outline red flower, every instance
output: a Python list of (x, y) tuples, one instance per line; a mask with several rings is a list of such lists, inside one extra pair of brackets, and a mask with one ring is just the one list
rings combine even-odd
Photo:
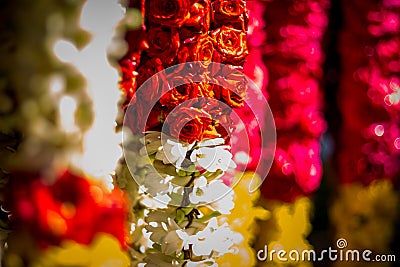
[(10, 181), (6, 197), (6, 204), (12, 214), (12, 220), (16, 227), (29, 230), (42, 248), (51, 245), (59, 245), (61, 241), (66, 239), (75, 241), (82, 244), (90, 244), (98, 232), (108, 233), (116, 237), (124, 248), (125, 244), (126, 228), (125, 222), (127, 218), (127, 203), (122, 191), (115, 189), (111, 192), (104, 190), (102, 186), (90, 182), (84, 178), (67, 171), (59, 176), (55, 183), (50, 185), (44, 182), (39, 175), (24, 173), (15, 173)]
[[(317, 141), (312, 139), (306, 138), (299, 139), (295, 132), (291, 135), (288, 134), (284, 137), (278, 138), (277, 147), (274, 157), (274, 162), (266, 180), (262, 187), (263, 195), (269, 199), (278, 199), (284, 201), (291, 202), (299, 196), (303, 195), (307, 196), (314, 192), (318, 188), (320, 184), (322, 173), (322, 169), (319, 151), (319, 145)], [(299, 141), (293, 142), (296, 138)]]
[(214, 46), (221, 56), (222, 63), (227, 63), (235, 65), (239, 65), (243, 63), (246, 56), (247, 56), (248, 52), (246, 40), (246, 33), (243, 31), (235, 29), (230, 27), (223, 26), (215, 30), (210, 33), (214, 43)]
[(198, 98), (203, 97), (213, 97), (212, 85), (205, 83), (186, 83), (175, 88), (169, 91), (161, 97), (160, 101), (161, 105), (172, 108), (190, 99)]
[(124, 126), (130, 129), (133, 134), (141, 134), (146, 131), (151, 131), (160, 130), (165, 117), (163, 108), (158, 102), (152, 107), (148, 106), (145, 102), (139, 101), (135, 104), (129, 105), (125, 111)]
[(184, 25), (188, 27), (195, 28), (197, 31), (202, 32), (208, 32), (210, 25), (210, 0), (201, 0), (191, 6), (189, 10), (189, 17), (185, 20)]
[(150, 23), (154, 23), (174, 27), (180, 27), (184, 22), (189, 15), (189, 9), (194, 1), (182, 0), (146, 0), (146, 9), (147, 13), (145, 14)]
[(177, 54), (180, 45), (180, 41), (178, 32), (175, 28), (171, 27), (152, 27), (147, 33), (146, 43), (147, 47), (147, 54), (151, 57), (156, 57), (160, 59), (164, 65), (170, 64), (174, 59)]
[(233, 130), (235, 126), (232, 119), (231, 115), (232, 109), (228, 106), (222, 102), (216, 99), (204, 98), (199, 99), (199, 107), (210, 115), (214, 123), (213, 125), (219, 137), (225, 138), (225, 144), (228, 144)]
[(230, 68), (223, 68), (221, 75), (215, 78), (216, 83), (213, 89), (216, 99), (223, 101), (233, 108), (243, 107), (247, 89), (247, 81), (243, 74)]
[(213, 58), (214, 50), (213, 41), (208, 34), (200, 34), (189, 40), (185, 41), (186, 43), (178, 54), (178, 62), (183, 63), (193, 61), (203, 61), (209, 63), (213, 62)]
[[(229, 89), (225, 87), (217, 85), (214, 85), (214, 90), (215, 96), (216, 98), (224, 101), (230, 106), (235, 108), (239, 107), (243, 107), (245, 91), (242, 89), (238, 88), (236, 93), (232, 90), (234, 89)], [(237, 92), (241, 93), (238, 94)]]
[(185, 142), (192, 143), (196, 141), (200, 141), (205, 138), (214, 138), (218, 136), (216, 131), (212, 124), (212, 119), (210, 115), (200, 109), (195, 108), (191, 107), (182, 107), (176, 112), (170, 114), (167, 118), (167, 122), (169, 122), (169, 127), (170, 135), (181, 140)]
[(126, 97), (128, 104), (130, 100), (131, 100), (135, 93), (136, 89), (136, 82), (135, 84), (136, 76), (135, 72), (136, 68), (136, 60), (132, 58), (126, 57), (127, 58), (122, 58), (119, 63), (120, 64), (120, 68), (122, 75), (120, 83), (120, 87), (124, 92), (126, 95)]
[(245, 9), (245, 4), (243, 0), (217, 0), (212, 3), (213, 10), (212, 15), (213, 15), (212, 20), (215, 26), (218, 27), (225, 25), (230, 25), (236, 28), (241, 30), (246, 31), (247, 26), (248, 22), (248, 18)]
[[(164, 76), (159, 75), (151, 77), (164, 69), (161, 60), (157, 58), (153, 58), (143, 62), (138, 69), (137, 86), (138, 92), (137, 90), (136, 98), (141, 104), (146, 103), (150, 104), (156, 102), (160, 96), (161, 92), (160, 87), (161, 89), (161, 84), (164, 84)], [(141, 87), (146, 81), (151, 78), (151, 82), (145, 84), (146, 87)]]

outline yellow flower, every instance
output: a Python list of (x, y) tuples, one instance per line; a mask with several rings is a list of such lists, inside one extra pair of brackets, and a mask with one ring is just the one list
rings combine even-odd
[(121, 250), (119, 242), (113, 237), (107, 234), (98, 234), (96, 238), (91, 244), (87, 246), (76, 243), (72, 241), (66, 241), (59, 246), (51, 248), (45, 251), (44, 254), (39, 256), (36, 262), (31, 265), (33, 267), (52, 267), (56, 266), (73, 267), (126, 267), (130, 266), (130, 262), (126, 253)]
[(221, 216), (218, 219), (220, 223), (227, 222), (232, 230), (239, 233), (244, 237), (243, 241), (234, 247), (236, 253), (229, 253), (224, 255), (216, 260), (219, 266), (223, 267), (234, 266), (254, 266), (256, 263), (256, 257), (254, 251), (251, 246), (258, 231), (256, 220), (264, 220), (268, 219), (270, 215), (269, 212), (262, 208), (255, 205), (259, 198), (260, 194), (259, 189), (253, 193), (250, 193), (249, 190), (252, 179), (260, 179), (256, 174), (248, 172), (243, 174), (239, 172), (235, 177), (240, 180), (234, 188), (234, 197), (235, 207), (232, 209), (230, 214)]
[(339, 193), (331, 210), (331, 219), (335, 226), (337, 233), (337, 239), (342, 238), (346, 239), (350, 247), (362, 249), (369, 249), (381, 253), (387, 253), (394, 231), (394, 224), (397, 215), (399, 204), (399, 196), (393, 188), (391, 182), (386, 180), (377, 180), (366, 187), (360, 184), (354, 184), (344, 185), (340, 188)]
[[(270, 221), (260, 223), (263, 230), (259, 235), (256, 247), (257, 249), (264, 249), (264, 246), (268, 246), (268, 251), (274, 250), (278, 251), (283, 250), (288, 253), (293, 250), (296, 250), (301, 255), (304, 250), (313, 249), (306, 239), (311, 230), (311, 225), (309, 221), (310, 212), (312, 208), (312, 203), (308, 198), (304, 197), (297, 200), (293, 203), (283, 203), (278, 201), (264, 200), (264, 204), (272, 213)], [(280, 261), (276, 256), (271, 260), (268, 254), (268, 259), (264, 262), (259, 264), (259, 266), (287, 266), (306, 267), (313, 266), (308, 262), (297, 261), (295, 262), (287, 257), (288, 261)]]

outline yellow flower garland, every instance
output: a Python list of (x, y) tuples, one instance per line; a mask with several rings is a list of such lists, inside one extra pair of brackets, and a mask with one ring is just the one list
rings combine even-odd
[[(284, 203), (276, 201), (267, 200), (263, 200), (263, 205), (272, 213), (271, 220), (259, 223), (262, 231), (260, 231), (256, 246), (257, 250), (264, 250), (266, 245), (268, 248), (267, 254), (272, 250), (283, 250), (287, 252), (294, 250), (298, 251), (301, 256), (302, 250), (309, 250), (313, 248), (306, 239), (311, 230), (311, 225), (309, 221), (310, 213), (312, 209), (312, 203), (310, 199), (306, 197), (297, 199), (294, 203)], [(267, 260), (260, 262), (259, 266), (290, 266), (305, 267), (312, 266), (311, 262), (303, 261), (296, 262), (292, 261), (288, 257), (288, 261), (280, 261), (276, 256), (270, 259), (268, 254)]]
[[(252, 244), (259, 230), (257, 226), (256, 220), (267, 220), (270, 216), (270, 212), (259, 206), (255, 206), (259, 199), (260, 195), (260, 191), (258, 190), (251, 194), (249, 193), (249, 189), (252, 179), (260, 179), (257, 174), (249, 172), (243, 174), (243, 175), (238, 183), (234, 188), (235, 194), (234, 202), (235, 206), (229, 215), (221, 216), (219, 219), (220, 223), (227, 222), (233, 231), (240, 233), (244, 238), (242, 242), (236, 246), (237, 253), (233, 254), (225, 254), (216, 261), (218, 265), (223, 267), (234, 266), (254, 266), (256, 263), (256, 256), (254, 251), (252, 248)], [(238, 173), (235, 177), (239, 178), (242, 174)]]
[[(343, 185), (340, 189), (330, 212), (331, 219), (336, 228), (336, 235), (337, 239), (344, 238), (348, 244), (347, 248), (362, 250), (367, 249), (380, 254), (390, 254), (389, 247), (394, 231), (394, 225), (397, 215), (396, 213), (399, 209), (399, 196), (394, 190), (390, 181), (386, 180), (376, 180), (367, 187), (360, 184), (353, 184)], [(364, 266), (365, 262), (352, 262), (345, 266)], [(389, 263), (379, 263), (379, 266), (386, 266), (391, 264)], [(336, 266), (340, 265), (339, 261)]]

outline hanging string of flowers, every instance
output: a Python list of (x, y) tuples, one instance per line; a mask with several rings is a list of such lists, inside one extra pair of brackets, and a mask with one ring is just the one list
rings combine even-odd
[[(244, 106), (247, 85), (243, 73), (243, 64), (248, 53), (246, 35), (248, 20), (245, 1), (205, 1), (131, 1), (128, 7), (142, 10), (143, 19), (142, 28), (128, 31), (126, 35), (128, 52), (120, 61), (122, 75), (121, 86), (126, 95), (121, 102), (125, 117), (119, 121), (125, 135), (124, 146), (125, 158), (118, 167), (115, 184), (128, 191), (132, 199), (132, 231), (130, 243), (132, 259), (135, 264), (145, 263), (158, 266), (185, 265), (194, 266), (231, 264), (233, 258), (249, 263), (254, 262), (254, 254), (249, 246), (251, 234), (246, 233), (256, 218), (264, 218), (268, 216), (258, 208), (253, 208), (254, 200), (244, 201), (235, 196), (244, 186), (231, 191), (229, 187), (233, 182), (235, 164), (231, 152), (231, 134), (233, 130), (232, 109)], [(233, 226), (232, 214), (237, 214), (235, 202), (260, 212), (242, 225)], [(244, 175), (236, 175), (239, 181)], [(245, 236), (233, 230), (243, 232)]]
[[(258, 245), (262, 249), (264, 245), (277, 246), (286, 250), (294, 249), (301, 250), (311, 247), (305, 238), (310, 230), (309, 216), (311, 205), (310, 200), (306, 197), (313, 193), (319, 186), (322, 174), (322, 169), (319, 140), (326, 126), (322, 113), (322, 98), (320, 82), (322, 75), (322, 65), (324, 57), (322, 50), (322, 38), (328, 23), (327, 11), (330, 2), (325, 0), (315, 1), (284, 0), (265, 3), (264, 19), (266, 24), (267, 40), (263, 48), (263, 59), (268, 71), (268, 84), (267, 91), (272, 112), (274, 116), (277, 132), (277, 145), (273, 165), (262, 187), (263, 202), (265, 207), (271, 211), (272, 217), (270, 221), (263, 223), (266, 228), (275, 230), (267, 231), (258, 239)], [(290, 228), (295, 232), (295, 236), (287, 238), (285, 231)], [(274, 264), (289, 264), (278, 261)], [(281, 220), (280, 217), (286, 217), (286, 221)], [(300, 265), (308, 263), (296, 263)]]
[[(261, 151), (264, 147), (262, 139), (261, 129), (265, 128), (266, 112), (265, 107), (260, 103), (255, 102), (254, 99), (260, 98), (260, 95), (250, 95), (247, 101), (253, 101), (253, 108), (246, 103), (243, 107), (237, 111), (240, 117), (245, 123), (245, 127), (240, 127), (240, 124), (237, 125), (232, 140), (235, 144), (233, 152), (235, 159), (239, 166), (245, 166), (247, 171), (256, 171), (257, 167), (264, 169), (268, 168), (264, 160), (261, 159)], [(262, 60), (262, 46), (266, 40), (265, 27), (263, 19), (264, 4), (259, 1), (246, 1), (249, 14), (248, 37), (248, 43), (249, 55), (244, 66), (244, 73), (253, 80), (260, 89), (259, 93), (264, 95), (267, 99), (266, 87), (268, 82), (268, 73), (265, 65)], [(251, 140), (250, 144), (249, 155), (245, 151), (247, 150), (245, 142), (239, 142), (247, 136)], [(253, 115), (257, 112), (257, 116)]]
[[(325, 122), (321, 113), (322, 97), (319, 83), (322, 73), (323, 54), (321, 44), (322, 38), (328, 22), (326, 11), (329, 5), (329, 1), (286, 1), (283, 6), (280, 0), (280, 4), (273, 2), (266, 5), (265, 20), (266, 18), (268, 41), (264, 49), (265, 63), (269, 72), (268, 94), (278, 133), (278, 141), (274, 164), (262, 189), (264, 196), (269, 199), (275, 199), (287, 202), (292, 202), (299, 196), (308, 195), (317, 189), (319, 185), (322, 171), (318, 141), (325, 128)], [(280, 14), (290, 13), (286, 20), (282, 20)]]
[[(90, 41), (90, 34), (79, 27), (79, 19), (84, 1), (67, 2), (39, 0), (34, 2), (21, 0), (2, 3), (0, 18), (2, 27), (2, 37), (6, 37), (0, 47), (1, 61), (0, 65), (2, 82), (0, 86), (1, 109), (0, 113), (1, 155), (1, 170), (7, 180), (1, 198), (2, 212), (6, 211), (7, 225), (2, 224), (2, 245), (8, 244), (1, 249), (3, 266), (103, 266), (106, 262), (115, 261), (114, 266), (127, 266), (128, 259), (124, 252), (125, 242), (126, 200), (121, 190), (117, 189), (110, 191), (101, 183), (95, 181), (70, 164), (70, 155), (81, 148), (84, 134), (90, 127), (93, 117), (91, 100), (84, 87), (86, 81), (74, 66), (61, 62), (52, 49), (58, 40), (67, 39), (77, 47), (82, 48)], [(94, 260), (100, 253), (102, 257)]]
[[(400, 82), (399, 78), (400, 68), (399, 52), (400, 44), (400, 5), (398, 1), (355, 1), (351, 3), (358, 8), (354, 10), (346, 4), (342, 5), (345, 26), (341, 32), (341, 38), (340, 53), (345, 62), (341, 65), (342, 73), (339, 90), (340, 98), (339, 106), (343, 119), (339, 140), (337, 159), (340, 188), (338, 198), (331, 209), (331, 217), (336, 227), (336, 235), (348, 239), (348, 243), (357, 248), (368, 248), (377, 252), (383, 253), (387, 252), (393, 233), (396, 215), (393, 211), (398, 210), (398, 197), (394, 189), (399, 186), (400, 130)], [(364, 21), (367, 26), (360, 27), (355, 21)], [(342, 219), (346, 215), (346, 224)]]
[[(231, 225), (235, 202), (241, 203), (229, 186), (233, 181), (228, 171), (236, 167), (231, 152), (231, 134), (234, 126), (231, 118), (232, 108), (243, 107), (247, 85), (242, 70), (248, 51), (246, 37), (248, 18), (245, 1), (202, 0), (198, 1), (131, 1), (127, 7), (142, 10), (143, 22), (142, 28), (127, 31), (128, 52), (120, 61), (122, 76), (121, 82), (124, 98), (121, 102), (125, 117), (119, 121), (124, 133), (124, 158), (119, 166), (116, 175), (116, 184), (130, 193), (132, 209), (131, 220), (132, 226), (130, 245), (133, 263), (153, 266), (195, 266), (229, 264), (230, 258), (223, 255), (238, 254), (242, 247), (251, 250), (243, 235), (232, 230)], [(249, 227), (256, 217), (265, 217), (260, 209), (260, 216), (250, 217)], [(254, 254), (244, 254), (251, 263)], [(245, 204), (252, 210), (254, 201)]]

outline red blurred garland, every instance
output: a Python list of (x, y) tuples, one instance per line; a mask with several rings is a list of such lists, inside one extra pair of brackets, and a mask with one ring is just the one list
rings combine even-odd
[[(121, 247), (126, 247), (126, 222), (128, 214), (126, 198), (121, 190), (115, 189), (110, 192), (101, 185), (88, 180), (68, 170), (58, 174), (54, 183), (49, 185), (41, 175), (27, 172), (15, 173), (10, 181), (6, 195), (6, 208), (12, 211), (11, 221), (17, 236), (27, 230), (33, 237), (36, 244), (43, 248), (60, 245), (62, 241), (71, 240), (81, 244), (90, 245), (98, 233), (108, 233), (119, 240)], [(13, 245), (14, 239), (9, 240)], [(15, 242), (22, 242), (16, 238)]]
[(343, 2), (344, 18), (344, 25), (340, 38), (340, 51), (342, 58), (342, 74), (339, 95), (339, 107), (343, 117), (339, 147), (338, 151), (339, 181), (344, 184), (358, 182), (367, 185), (377, 179), (399, 180), (400, 172), (400, 67), (400, 2), (395, 0), (373, 1), (352, 0), (351, 5)]
[(328, 22), (326, 10), (329, 6), (329, 0), (282, 0), (265, 3), (266, 9), (264, 16), (267, 26), (268, 40), (264, 48), (264, 61), (269, 72), (268, 92), (270, 105), (274, 116), (277, 130), (277, 147), (273, 166), (262, 188), (263, 197), (289, 202), (293, 202), (300, 196), (308, 195), (318, 188), (322, 173), (319, 139), (326, 126), (321, 113), (322, 109), (322, 97), (320, 85), (320, 81), (322, 74), (322, 64), (324, 57), (321, 45), (323, 35)]

